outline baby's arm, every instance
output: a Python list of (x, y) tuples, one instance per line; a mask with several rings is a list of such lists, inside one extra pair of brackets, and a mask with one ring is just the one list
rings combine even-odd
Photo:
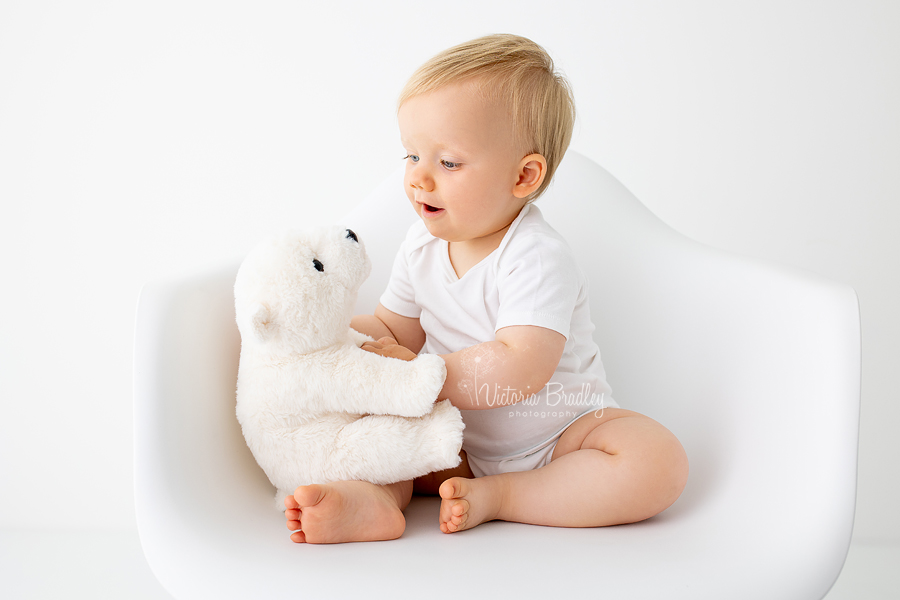
[(391, 337), (400, 345), (409, 349), (416, 354), (420, 351), (425, 341), (425, 335), (418, 318), (405, 317), (391, 311), (379, 304), (376, 309), (374, 315), (356, 315), (351, 321), (351, 327), (357, 331), (368, 335), (377, 340), (386, 337)]
[(487, 409), (514, 404), (541, 390), (549, 381), (556, 369), (565, 347), (566, 339), (563, 335), (550, 329), (536, 326), (510, 326), (498, 330), (494, 341), (479, 344), (451, 354), (441, 355), (447, 367), (447, 376), (439, 398), (449, 398), (454, 406), (460, 409)]
[[(549, 381), (556, 369), (565, 347), (566, 339), (561, 333), (543, 327), (523, 325), (506, 327), (497, 331), (494, 341), (482, 343), (451, 354), (440, 355), (446, 363), (447, 377), (438, 399), (449, 398), (454, 406), (461, 409), (487, 409), (516, 403), (541, 390)], [(416, 354), (424, 344), (425, 335), (417, 318), (402, 317), (379, 304), (374, 315), (361, 315), (354, 317), (350, 326), (375, 338), (391, 337)], [(377, 346), (366, 344), (364, 349), (385, 355)]]

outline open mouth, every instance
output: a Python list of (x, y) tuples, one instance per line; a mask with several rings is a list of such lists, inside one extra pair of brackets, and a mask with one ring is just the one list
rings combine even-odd
[(436, 207), (423, 203), (422, 204), (423, 210), (423, 214), (428, 215), (435, 215), (439, 213), (443, 212), (444, 209)]

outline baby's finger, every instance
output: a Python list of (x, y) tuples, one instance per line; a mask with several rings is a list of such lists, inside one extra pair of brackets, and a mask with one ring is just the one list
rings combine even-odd
[(378, 353), (378, 351), (383, 349), (383, 345), (378, 342), (371, 342), (367, 341), (362, 344), (361, 349), (372, 352)]
[(393, 357), (393, 348), (397, 348), (397, 346), (389, 347), (383, 347), (379, 344), (370, 343), (366, 346), (361, 347), (366, 351), (380, 356), (387, 357)]
[(407, 361), (410, 361), (416, 358), (416, 355), (408, 349), (402, 346), (396, 344), (391, 346), (386, 347), (380, 354), (391, 358), (395, 358)]

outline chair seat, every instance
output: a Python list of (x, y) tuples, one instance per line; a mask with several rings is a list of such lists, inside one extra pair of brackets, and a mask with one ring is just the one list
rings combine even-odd
[[(407, 531), (397, 541), (319, 546), (291, 543), (281, 515), (272, 509), (273, 489), (245, 446), (233, 411), (240, 339), (234, 321), (232, 289), (237, 266), (183, 280), (148, 283), (142, 291), (137, 315), (135, 357), (135, 493), (139, 529), (148, 564), (175, 598), (414, 597), (502, 597), (717, 598), (821, 599), (837, 578), (849, 547), (855, 504), (860, 369), (858, 304), (852, 289), (805, 272), (732, 255), (688, 240), (662, 223), (601, 167), (571, 151), (539, 206), (547, 219), (571, 243), (590, 282), (595, 334), (617, 403), (661, 421), (681, 439), (691, 462), (691, 476), (682, 497), (664, 513), (641, 523), (606, 528), (564, 529), (494, 521), (451, 536), (438, 531), (438, 498), (415, 497), (406, 511)], [(372, 311), (386, 282), (396, 249), (413, 218), (396, 172), (343, 221), (364, 239), (375, 268), (360, 293), (358, 311)]]

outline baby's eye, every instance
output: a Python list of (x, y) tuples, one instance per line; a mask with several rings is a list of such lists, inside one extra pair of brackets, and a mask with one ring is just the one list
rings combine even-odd
[(414, 163), (419, 161), (419, 157), (416, 155), (408, 154), (402, 159), (404, 160), (409, 159)]
[(442, 159), (441, 164), (446, 168), (451, 170), (455, 169), (459, 167), (459, 163), (455, 162), (449, 161)]

